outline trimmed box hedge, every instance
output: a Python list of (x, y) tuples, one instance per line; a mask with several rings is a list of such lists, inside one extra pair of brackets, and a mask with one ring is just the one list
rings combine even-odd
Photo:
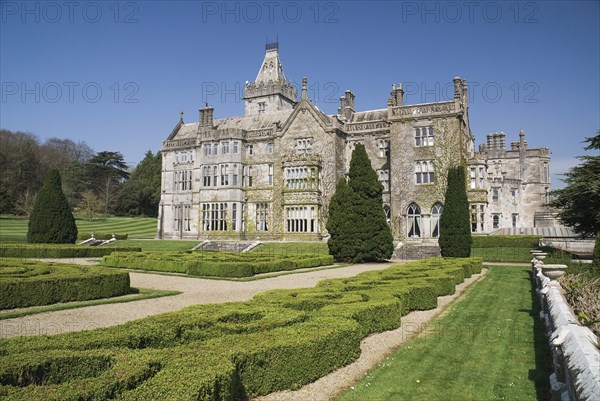
[(128, 273), (90, 266), (67, 265), (9, 258), (0, 260), (0, 309), (45, 305), (61, 302), (77, 301), (113, 297), (127, 294), (130, 289), (130, 282)]
[(517, 247), (522, 248), (535, 249), (539, 247), (540, 236), (521, 236), (517, 235), (513, 236), (483, 236), (473, 235), (472, 248), (515, 248)]
[[(8, 400), (51, 399), (99, 399), (112, 398), (123, 401), (158, 399), (172, 401), (186, 399), (231, 401), (251, 398), (284, 389), (297, 388), (355, 360), (360, 353), (360, 341), (368, 334), (400, 327), (402, 316), (411, 310), (432, 307), (438, 302), (434, 297), (454, 290), (451, 286), (481, 269), (481, 260), (461, 259), (431, 259), (393, 266), (381, 271), (363, 273), (351, 278), (323, 280), (314, 288), (270, 291), (259, 294), (248, 302), (191, 306), (180, 311), (145, 318), (118, 326), (83, 332), (40, 337), (21, 337), (0, 341), (0, 395)], [(41, 383), (36, 377), (52, 377), (52, 382)], [(74, 373), (87, 362), (91, 364), (80, 373)]]
[(273, 256), (266, 254), (228, 252), (213, 251), (185, 252), (145, 252), (141, 253), (115, 252), (104, 257), (102, 261), (103, 266), (187, 274), (195, 276), (230, 277), (248, 277), (258, 274), (314, 267), (333, 264), (333, 257), (329, 255), (318, 255), (312, 254), (298, 255), (294, 254)]
[(71, 258), (102, 257), (116, 251), (129, 252), (141, 252), (141, 247), (95, 247), (80, 245), (44, 244), (0, 244), (0, 257), (17, 258)]

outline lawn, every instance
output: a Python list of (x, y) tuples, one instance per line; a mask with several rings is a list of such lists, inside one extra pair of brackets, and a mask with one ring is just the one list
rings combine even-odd
[(533, 248), (527, 247), (495, 247), (477, 248), (473, 247), (471, 253), (471, 257), (480, 257), (484, 260), (490, 262), (530, 262), (532, 258), (530, 251)]
[(532, 401), (549, 399), (547, 345), (543, 330), (538, 318), (539, 306), (533, 292), (528, 268), (518, 267), (490, 266), (488, 274), (471, 288), (442, 315), (430, 323), (422, 335), (406, 343), (358, 383), (341, 395), (337, 401), (364, 400), (392, 401), (415, 400), (499, 400)]
[(268, 242), (260, 245), (252, 250), (252, 252), (267, 254), (277, 256), (275, 255), (304, 254), (314, 254), (327, 255), (329, 254), (327, 244), (326, 242)]
[[(155, 235), (157, 226), (157, 218), (135, 217), (101, 217), (91, 221), (80, 219), (76, 219), (79, 234), (86, 234), (94, 232), (101, 233), (109, 233), (128, 234), (129, 238), (153, 239)], [(25, 242), (28, 228), (28, 219), (11, 216), (0, 216), (0, 242)]]

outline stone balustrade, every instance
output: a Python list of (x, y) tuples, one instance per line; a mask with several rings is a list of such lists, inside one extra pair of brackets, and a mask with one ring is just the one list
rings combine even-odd
[(542, 270), (543, 264), (538, 261), (533, 267), (533, 273), (542, 310), (539, 315), (545, 324), (550, 345), (554, 373), (550, 377), (552, 401), (593, 401), (600, 400), (600, 344), (598, 339), (590, 329), (580, 325), (577, 318), (564, 297), (564, 291), (560, 283), (544, 275)]

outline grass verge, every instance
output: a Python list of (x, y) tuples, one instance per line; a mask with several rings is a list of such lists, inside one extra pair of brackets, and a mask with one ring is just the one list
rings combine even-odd
[(489, 273), (466, 292), (461, 299), (452, 304), (444, 313), (430, 323), (421, 335), (405, 344), (357, 384), (343, 393), (336, 401), (365, 400), (497, 400), (536, 401), (549, 399), (548, 366), (548, 349), (542, 326), (538, 318), (539, 308), (529, 276), (529, 268), (523, 267), (489, 266)]
[(132, 288), (130, 294), (122, 296), (95, 300), (63, 303), (25, 308), (20, 308), (17, 310), (10, 310), (0, 311), (0, 320), (17, 318), (41, 313), (80, 308), (90, 306), (131, 302), (162, 297), (176, 295), (182, 293), (178, 291), (171, 291), (140, 288)]

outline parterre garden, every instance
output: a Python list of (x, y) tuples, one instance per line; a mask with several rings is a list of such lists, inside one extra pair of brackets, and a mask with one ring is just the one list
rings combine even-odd
[(8, 309), (22, 307), (45, 305), (61, 302), (78, 301), (113, 297), (127, 294), (130, 290), (130, 282), (128, 273), (91, 266), (84, 266), (68, 265), (57, 263), (45, 263), (31, 260), (13, 259), (0, 259), (0, 309)]
[(352, 278), (325, 280), (313, 288), (293, 290), (275, 290), (258, 295), (250, 302), (192, 306), (177, 312), (163, 314), (109, 328), (47, 337), (21, 337), (0, 341), (0, 396), (8, 400), (70, 400), (93, 399), (146, 400), (151, 399), (174, 400), (188, 399), (209, 400), (230, 400), (245, 399), (283, 389), (301, 386), (353, 361), (360, 353), (360, 340), (369, 334), (399, 327), (401, 317), (410, 311), (434, 308), (437, 304), (437, 296), (453, 293), (456, 284), (482, 269), (481, 259), (431, 259), (391, 267), (381, 271), (364, 273)]

